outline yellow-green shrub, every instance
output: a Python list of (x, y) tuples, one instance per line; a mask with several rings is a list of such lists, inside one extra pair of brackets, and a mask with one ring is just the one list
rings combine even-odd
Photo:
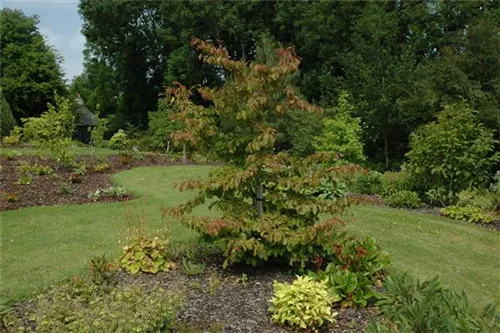
[(295, 328), (308, 329), (315, 329), (327, 322), (334, 322), (334, 318), (337, 313), (332, 312), (332, 304), (340, 299), (333, 296), (327, 291), (327, 285), (323, 282), (314, 281), (310, 278), (305, 276), (300, 276), (291, 284), (274, 282), (274, 297), (270, 300), (271, 304), (269, 311), (271, 312), (273, 321), (283, 325), (287, 325)]

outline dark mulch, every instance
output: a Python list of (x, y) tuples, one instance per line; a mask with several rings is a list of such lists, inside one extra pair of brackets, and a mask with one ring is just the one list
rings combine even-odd
[[(84, 163), (88, 171), (82, 178), (82, 183), (69, 184), (69, 177), (73, 172), (73, 168), (59, 168), (54, 161), (36, 156), (23, 156), (11, 159), (0, 156), (0, 164), (2, 168), (0, 172), (0, 211), (12, 210), (26, 207), (90, 203), (94, 202), (87, 197), (88, 193), (112, 186), (111, 175), (116, 172), (141, 166), (161, 166), (182, 164), (181, 162), (172, 160), (165, 155), (148, 153), (139, 155), (143, 158), (135, 158), (129, 155), (114, 155), (98, 159), (90, 156), (79, 156), (78, 161)], [(18, 166), (24, 163), (51, 166), (55, 171), (53, 175), (33, 176), (31, 184), (27, 185), (16, 184), (19, 178)], [(128, 200), (133, 197), (129, 195), (121, 198), (101, 196), (99, 202), (112, 202)], [(110, 169), (101, 173), (93, 171), (94, 166), (104, 162), (109, 165)], [(15, 194), (17, 201), (8, 203), (5, 197), (6, 193)], [(71, 189), (72, 193), (62, 193), (61, 187), (64, 183)]]
[[(273, 281), (290, 282), (296, 279), (294, 275), (278, 267), (269, 267), (251, 270), (222, 270), (215, 266), (210, 266), (202, 276), (188, 276), (178, 270), (171, 272), (153, 275), (141, 274), (133, 277), (122, 272), (119, 276), (120, 283), (159, 284), (166, 289), (183, 289), (187, 292), (183, 309), (180, 310), (177, 317), (178, 321), (176, 332), (193, 332), (270, 333), (293, 332), (293, 330), (272, 324), (268, 310), (269, 301), (272, 297), (272, 290)], [(334, 309), (338, 314), (336, 318), (336, 323), (323, 327), (319, 332), (363, 332), (365, 327), (375, 317), (375, 311), (371, 309)]]

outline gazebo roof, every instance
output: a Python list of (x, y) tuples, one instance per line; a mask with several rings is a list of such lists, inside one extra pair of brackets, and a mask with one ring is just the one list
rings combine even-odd
[(75, 100), (76, 107), (75, 111), (79, 118), (78, 125), (89, 126), (95, 126), (97, 123), (97, 117), (88, 109), (85, 106), (82, 98), (78, 97)]

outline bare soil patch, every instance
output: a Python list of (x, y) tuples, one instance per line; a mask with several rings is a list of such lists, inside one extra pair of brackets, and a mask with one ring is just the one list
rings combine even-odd
[[(35, 206), (45, 206), (75, 204), (83, 204), (95, 202), (87, 197), (89, 192), (94, 192), (98, 189), (103, 189), (112, 186), (111, 175), (120, 171), (142, 166), (164, 166), (181, 164), (180, 161), (173, 160), (164, 155), (147, 153), (139, 155), (115, 155), (97, 158), (85, 155), (77, 158), (78, 162), (83, 163), (86, 168), (86, 172), (81, 178), (81, 183), (70, 183), (69, 178), (74, 172), (74, 168), (68, 167), (60, 167), (52, 160), (36, 156), (22, 156), (8, 159), (4, 156), (0, 156), (0, 163), (1, 167), (0, 174), (0, 211), (11, 210)], [(30, 185), (21, 185), (17, 183), (20, 176), (19, 167), (23, 164), (49, 166), (54, 169), (54, 174), (39, 176), (33, 175)], [(123, 197), (109, 197), (101, 196), (98, 202), (112, 202), (130, 200), (132, 196), (128, 195)], [(102, 172), (96, 172), (93, 167), (103, 163), (109, 164), (109, 169)], [(67, 187), (72, 193), (63, 193), (62, 187)], [(14, 201), (8, 202), (8, 195), (16, 197)]]

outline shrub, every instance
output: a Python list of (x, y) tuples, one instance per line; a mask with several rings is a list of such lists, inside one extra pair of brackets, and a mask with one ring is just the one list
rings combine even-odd
[(48, 104), (48, 111), (44, 112), (40, 117), (23, 118), (24, 126), (23, 132), (26, 139), (30, 140), (32, 144), (43, 152), (46, 152), (59, 163), (66, 164), (72, 164), (75, 155), (70, 152), (71, 140), (76, 124), (74, 115), (72, 111), (72, 104), (68, 99), (55, 95), (56, 105)]
[(182, 303), (182, 297), (178, 294), (167, 292), (157, 286), (150, 288), (139, 286), (122, 286), (103, 292), (101, 288), (81, 283), (59, 287), (48, 293), (40, 296), (21, 312), (13, 310), (7, 313), (3, 319), (8, 331), (49, 333), (114, 332), (162, 332), (171, 330), (175, 320), (176, 311)]
[(129, 141), (125, 132), (121, 129), (119, 129), (111, 138), (109, 141), (108, 146), (110, 149), (119, 150), (123, 150), (127, 149), (129, 145)]
[(390, 266), (390, 261), (388, 253), (386, 251), (382, 251), (376, 243), (375, 239), (371, 237), (366, 237), (362, 238), (353, 236), (345, 239), (339, 242), (335, 242), (333, 246), (335, 254), (334, 258), (332, 262), (338, 270), (347, 270), (351, 272), (358, 273), (368, 277), (374, 281), (381, 278), (385, 274), (385, 270)]
[(392, 207), (411, 208), (418, 208), (422, 206), (422, 203), (419, 196), (416, 192), (405, 190), (401, 190), (403, 191), (396, 192), (383, 199)]
[(461, 220), (465, 220), (471, 223), (489, 223), (493, 220), (491, 216), (483, 212), (480, 208), (472, 206), (466, 206), (462, 207), (456, 206), (448, 206), (448, 207), (441, 209), (441, 214), (446, 217), (453, 219)]
[(400, 172), (385, 172), (382, 177), (382, 196), (389, 196), (397, 192), (405, 190), (409, 190), (411, 189), (409, 177), (407, 172), (402, 171)]
[(88, 264), (90, 276), (91, 281), (96, 285), (102, 287), (109, 287), (117, 284), (116, 277), (118, 270), (118, 268), (116, 264), (108, 260), (105, 255), (101, 256), (97, 256), (89, 260)]
[[(339, 295), (342, 299), (342, 306), (353, 306), (366, 307), (369, 300), (376, 296), (373, 290), (373, 285), (381, 286), (381, 280), (387, 268), (390, 264), (388, 254), (380, 249), (376, 244), (374, 239), (369, 237), (365, 238), (351, 237), (341, 242), (334, 245), (336, 256), (335, 260), (329, 263), (324, 270), (319, 268), (316, 272), (309, 272), (309, 276), (316, 280), (325, 282), (333, 295)], [(318, 266), (322, 266), (323, 260), (317, 259)]]
[(1, 109), (0, 116), (0, 137), (2, 137), (6, 136), (13, 130), (16, 125), (16, 122), (13, 116), (12, 111), (8, 103), (5, 99), (0, 89), (0, 111)]
[(492, 201), (491, 197), (487, 191), (471, 190), (465, 190), (458, 193), (456, 206), (462, 207), (471, 206), (479, 208), (486, 211), (493, 210), (494, 203)]
[(274, 290), (274, 296), (270, 301), (271, 305), (269, 310), (272, 315), (272, 320), (280, 324), (302, 329), (315, 329), (327, 322), (334, 322), (334, 318), (337, 313), (332, 313), (332, 304), (339, 299), (334, 297), (327, 291), (326, 283), (314, 281), (308, 277), (299, 276), (292, 284), (274, 282), (273, 286)]
[(105, 118), (101, 118), (98, 110), (95, 115), (95, 117), (97, 120), (96, 124), (92, 127), (89, 127), (90, 136), (91, 138), (91, 142), (94, 147), (104, 147), (106, 146), (106, 142), (104, 138), (105, 133), (109, 130), (108, 129), (109, 120)]
[(465, 292), (459, 294), (449, 289), (443, 288), (438, 278), (426, 281), (414, 283), (407, 274), (393, 278), (389, 277), (384, 284), (385, 292), (380, 295), (380, 301), (376, 303), (387, 323), (371, 323), (367, 328), (367, 333), (397, 332), (497, 332), (500, 325), (500, 316), (494, 307), (490, 305), (485, 308), (482, 313), (478, 313), (470, 303)]
[(97, 172), (102, 173), (100, 172), (105, 172), (109, 170), (110, 170), (110, 165), (107, 163), (101, 163), (99, 164), (98, 164), (94, 167), (94, 171)]
[(166, 239), (162, 239), (159, 237), (155, 237), (152, 239), (142, 234), (130, 238), (130, 244), (124, 247), (123, 246), (122, 256), (119, 258), (118, 263), (127, 273), (135, 274), (139, 272), (151, 273), (155, 273), (163, 271), (168, 271), (172, 268), (172, 264), (168, 259), (167, 247), (170, 242)]
[(370, 171), (365, 173), (361, 173), (355, 177), (353, 189), (355, 193), (364, 194), (378, 194), (382, 192), (382, 181), (383, 177), (381, 173), (374, 171)]
[[(180, 84), (168, 89), (166, 100), (175, 103), (173, 117), (181, 123), (181, 129), (171, 133), (172, 140), (178, 145), (196, 146), (197, 151), (226, 164), (222, 168), (215, 170), (207, 181), (188, 181), (178, 186), (181, 190), (198, 189), (198, 194), (191, 200), (176, 207), (164, 209), (164, 213), (177, 217), (186, 225), (197, 232), (202, 238), (219, 246), (225, 254), (224, 267), (236, 263), (255, 265), (274, 260), (285, 262), (302, 269), (318, 254), (325, 259), (333, 256), (332, 242), (340, 237), (339, 227), (344, 223), (337, 217), (320, 220), (326, 215), (340, 216), (350, 204), (349, 198), (337, 197), (335, 188), (328, 189), (324, 198), (311, 193), (323, 183), (336, 185), (335, 180), (339, 174), (356, 172), (360, 168), (349, 165), (336, 165), (331, 167), (329, 163), (335, 160), (331, 154), (320, 153), (304, 158), (291, 155), (287, 152), (275, 152), (277, 141), (285, 133), (275, 120), (288, 115), (291, 110), (303, 112), (320, 113), (322, 109), (299, 98), (290, 84), (291, 75), (297, 72), (300, 60), (291, 48), (277, 50), (275, 62), (268, 64), (232, 60), (225, 49), (194, 38), (193, 43), (201, 53), (201, 59), (207, 64), (220, 66), (237, 79), (228, 81), (221, 87), (215, 89), (201, 88), (196, 90), (206, 102), (194, 104), (190, 98), (193, 91)], [(217, 218), (189, 215), (193, 209), (208, 201), (212, 202), (211, 207), (221, 212)]]
[(149, 134), (152, 140), (153, 146), (154, 148), (163, 150), (168, 148), (173, 148), (173, 144), (171, 147), (171, 141), (170, 134), (175, 130), (179, 129), (179, 123), (172, 118), (172, 112), (173, 114), (172, 106), (169, 102), (164, 100), (165, 99), (160, 99), (158, 103), (158, 110), (155, 112), (149, 112), (148, 115), (149, 121), (148, 126)]
[(22, 133), (22, 128), (15, 126), (13, 130), (11, 130), (9, 135), (3, 137), (2, 139), (2, 143), (5, 145), (11, 146), (15, 146), (19, 144), (21, 139)]
[(354, 107), (348, 100), (350, 95), (345, 91), (339, 94), (338, 105), (334, 110), (334, 114), (333, 118), (325, 118), (323, 121), (324, 127), (322, 136), (316, 137), (314, 143), (314, 148), (318, 151), (325, 151), (340, 155), (343, 160), (353, 163), (358, 163), (365, 160), (363, 153), (363, 144), (361, 140), (362, 132), (361, 119), (353, 117)]
[(493, 132), (478, 121), (475, 112), (465, 103), (460, 103), (445, 106), (443, 111), (439, 112), (437, 121), (431, 123), (424, 126), (410, 136), (410, 150), (407, 154), (408, 159), (407, 168), (411, 176), (412, 182), (419, 189), (424, 192), (430, 189), (442, 187), (452, 195), (448, 201), (453, 202), (454, 196), (464, 189), (484, 186), (488, 181), (491, 168), (500, 157), (500, 153), (494, 153), (494, 146), (497, 141), (493, 138)]

